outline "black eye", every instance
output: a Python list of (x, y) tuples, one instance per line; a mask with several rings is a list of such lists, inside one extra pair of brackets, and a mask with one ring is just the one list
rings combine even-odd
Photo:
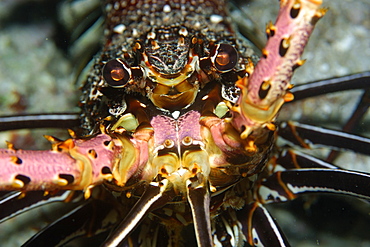
[(103, 69), (103, 77), (106, 82), (107, 82), (109, 86), (118, 88), (123, 87), (126, 85), (129, 80), (131, 76), (131, 72), (129, 68), (123, 61), (116, 59), (110, 61), (106, 63)]
[(236, 50), (232, 45), (226, 44), (219, 44), (218, 46), (217, 44), (215, 55), (211, 58), (214, 65), (216, 69), (222, 72), (226, 72), (229, 71), (234, 68), (238, 61), (238, 54)]

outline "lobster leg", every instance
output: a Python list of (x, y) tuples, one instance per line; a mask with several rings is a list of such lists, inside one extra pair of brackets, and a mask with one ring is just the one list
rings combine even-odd
[(245, 236), (247, 236), (247, 243), (251, 246), (265, 246), (288, 247), (290, 246), (285, 236), (275, 221), (270, 215), (266, 209), (259, 202), (255, 202), (248, 205), (244, 208), (237, 212), (237, 217), (242, 226), (242, 229)]
[[(355, 110), (345, 125), (342, 129), (346, 132), (352, 132), (357, 128), (358, 128), (366, 113), (369, 108), (370, 104), (370, 88), (366, 89), (357, 105)], [(333, 151), (328, 155), (327, 160), (328, 162), (332, 162), (338, 155), (338, 151)]]
[[(278, 132), (280, 136), (287, 140), (291, 142), (308, 148), (309, 146), (307, 143), (319, 144), (335, 148), (351, 150), (355, 152), (370, 155), (370, 138), (363, 137), (334, 130), (327, 129), (323, 128), (291, 121), (286, 123), (281, 124), (281, 127)], [(321, 138), (323, 134), (325, 134), (325, 138)]]
[(296, 169), (276, 172), (262, 181), (257, 187), (257, 200), (264, 204), (268, 203), (285, 201), (295, 199), (299, 194), (318, 193), (324, 193), (322, 192), (348, 195), (369, 200), (370, 198), (369, 183), (370, 174), (338, 169), (310, 168), (305, 169)]
[[(338, 167), (331, 164), (323, 160), (317, 158), (298, 151), (292, 150), (284, 150), (279, 156), (276, 160), (275, 165), (273, 163), (272, 166), (273, 168), (271, 169), (270, 174), (271, 174), (276, 170), (286, 169), (309, 168), (322, 168), (337, 169)], [(283, 168), (277, 168), (277, 166), (281, 166)]]
[(30, 239), (22, 246), (26, 247), (37, 246), (58, 246), (63, 245), (75, 238), (85, 236), (89, 237), (106, 232), (115, 224), (118, 218), (118, 212), (112, 210), (112, 205), (98, 200), (89, 200), (84, 203), (46, 227), (39, 232)]
[(75, 192), (67, 191), (59, 191), (55, 193), (51, 193), (47, 195), (42, 191), (32, 191), (28, 192), (24, 197), (21, 191), (16, 191), (6, 195), (0, 200), (0, 223), (18, 215), (24, 212), (40, 206), (54, 202), (69, 201), (76, 199), (80, 195), (82, 194), (77, 191)]
[(331, 78), (313, 82), (301, 85), (296, 86), (290, 90), (294, 95), (294, 100), (302, 100), (306, 98), (313, 97), (325, 94), (337, 92), (347, 90), (361, 89), (365, 89), (370, 87), (370, 71), (364, 72), (335, 78)]
[(77, 113), (51, 113), (49, 114), (38, 114), (18, 115), (4, 116), (0, 116), (0, 131), (3, 131), (19, 129), (44, 128), (70, 128), (77, 127), (79, 122)]

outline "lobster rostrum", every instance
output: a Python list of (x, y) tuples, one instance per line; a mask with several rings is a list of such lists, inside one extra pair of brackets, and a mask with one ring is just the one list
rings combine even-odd
[[(71, 133), (72, 138), (64, 141), (48, 136), (53, 148), (48, 151), (36, 151), (16, 150), (11, 143), (0, 154), (0, 189), (22, 191), (21, 197), (32, 191), (45, 191), (43, 196), (68, 201), (81, 196), (77, 191), (82, 191), (85, 199), (113, 200), (110, 210), (102, 212), (97, 216), (112, 221), (101, 228), (106, 230), (114, 228), (103, 246), (118, 246), (122, 244), (130, 246), (174, 245), (187, 242), (183, 235), (185, 226), (193, 223), (198, 246), (242, 246), (246, 241), (249, 245), (288, 246), (287, 241), (262, 204), (293, 199), (299, 194), (313, 192), (332, 192), (352, 195), (369, 200), (368, 174), (343, 170), (328, 164), (316, 165), (316, 169), (305, 169), (309, 158), (299, 153), (289, 153), (284, 157), (300, 169), (267, 165), (274, 151), (276, 127), (274, 121), (283, 103), (293, 100), (290, 81), (294, 69), (303, 64), (300, 56), (317, 20), (323, 16), (326, 10), (320, 8), (321, 1), (280, 1), (281, 8), (276, 23), (268, 25), (266, 32), (269, 39), (259, 63), (248, 43), (234, 32), (223, 3), (218, 1), (185, 2), (167, 1), (148, 2), (142, 1), (108, 1), (105, 7), (106, 19), (105, 46), (97, 58), (82, 89), (80, 128)], [(336, 183), (338, 177), (358, 182), (356, 188)], [(289, 128), (301, 130), (306, 126), (290, 123)], [(98, 230), (84, 229), (84, 234), (97, 234)], [(267, 229), (269, 235), (261, 235)], [(344, 141), (351, 138), (343, 135)], [(260, 224), (261, 219), (268, 223)]]

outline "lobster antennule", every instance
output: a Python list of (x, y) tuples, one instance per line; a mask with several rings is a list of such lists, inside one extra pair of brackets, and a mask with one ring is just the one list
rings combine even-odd
[(269, 213), (263, 206), (260, 202), (255, 202), (248, 205), (240, 211), (237, 212), (238, 219), (242, 226), (242, 230), (245, 236), (247, 241), (250, 246), (256, 246), (257, 243), (260, 246), (290, 247), (290, 245), (286, 238), (284, 234), (276, 223), (273, 217)]
[(237, 86), (241, 89), (241, 96), (238, 101), (236, 106), (232, 108), (234, 126), (239, 130), (244, 130), (241, 135), (242, 140), (247, 138), (252, 131), (258, 128), (267, 126), (269, 129), (273, 128), (271, 121), (273, 121), (284, 102), (293, 100), (293, 95), (288, 91), (292, 86), (290, 82), (294, 69), (302, 65), (305, 62), (300, 57), (317, 20), (321, 18), (327, 10), (320, 8), (322, 1), (304, 0), (301, 1), (289, 0), (280, 1), (280, 11), (275, 25), (270, 24), (267, 28), (266, 32), (269, 37), (266, 47), (262, 50), (263, 55), (250, 77), (244, 77), (237, 82)]
[(57, 141), (56, 138), (47, 137), (52, 143), (52, 150), (42, 151), (20, 150), (15, 150), (12, 145), (8, 145), (8, 149), (0, 149), (0, 162), (2, 169), (0, 176), (0, 189), (5, 190), (18, 190), (25, 191), (42, 190), (46, 191), (61, 190), (85, 190), (85, 197), (89, 197), (91, 188), (95, 185), (103, 182), (103, 180), (112, 180), (111, 170), (113, 169), (114, 161), (121, 148), (115, 144), (110, 136), (106, 134), (101, 134), (93, 138), (87, 140), (75, 139), (71, 139), (61, 142)]
[[(355, 196), (366, 200), (370, 200), (370, 194), (368, 188), (368, 181), (370, 177), (370, 174), (339, 169), (319, 168), (303, 168), (301, 169), (278, 171), (259, 184), (257, 193), (259, 200), (264, 204), (285, 201), (295, 199), (299, 194), (326, 193), (331, 193)], [(355, 181), (355, 187), (348, 183), (343, 183), (343, 181)]]

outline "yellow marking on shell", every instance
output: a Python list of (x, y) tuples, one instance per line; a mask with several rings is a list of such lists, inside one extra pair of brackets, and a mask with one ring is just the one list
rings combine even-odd
[(12, 182), (11, 186), (15, 188), (16, 189), (22, 189), (24, 186), (24, 182), (18, 179), (14, 179)]
[[(284, 102), (284, 99), (280, 98), (277, 99), (272, 105), (268, 106), (257, 106), (249, 102), (249, 100), (247, 96), (245, 100), (242, 105), (241, 103), (240, 109), (241, 107), (240, 112), (247, 116), (254, 121), (261, 124), (269, 122), (271, 122), (276, 115), (277, 113), (280, 109)], [(248, 131), (252, 131), (252, 129), (250, 130), (246, 130), (248, 133)]]
[(15, 164), (16, 165), (21, 165), (22, 163), (22, 161), (19, 157), (15, 156), (10, 156), (10, 158), (11, 162)]
[(266, 80), (262, 82), (264, 83), (261, 84), (261, 88), (262, 90), (266, 90), (270, 88), (271, 86), (271, 81), (270, 80)]
[(84, 191), (84, 196), (85, 200), (89, 199), (90, 198), (92, 193), (92, 189), (94, 188), (94, 185), (89, 185)]
[(300, 9), (301, 8), (301, 4), (300, 0), (296, 0), (292, 7), (292, 8), (296, 9)]
[(26, 195), (25, 191), (24, 193), (23, 191), (17, 198), (17, 199), (21, 199), (25, 197)]
[(56, 152), (60, 152), (59, 148), (58, 147), (59, 144), (62, 143), (62, 140), (60, 140), (57, 138), (53, 136), (45, 135), (44, 134), (44, 138), (50, 142), (51, 144), (51, 150), (55, 151)]
[(99, 127), (100, 130), (102, 134), (106, 134), (106, 128), (102, 123)]
[(115, 133), (123, 135), (121, 134), (123, 134), (127, 131), (126, 130), (124, 127), (120, 126), (118, 126), (114, 131)]
[(68, 185), (68, 181), (66, 179), (60, 178), (56, 178), (58, 179), (54, 179), (53, 182), (53, 183), (58, 185), (59, 186), (64, 186)]
[(141, 45), (139, 42), (136, 42), (134, 48), (136, 50), (140, 50), (142, 46)]
[(322, 4), (322, 0), (307, 0), (310, 2), (317, 5), (321, 5)]
[(296, 64), (298, 66), (302, 66), (306, 61), (306, 59), (301, 59), (297, 61)]
[(112, 121), (116, 119), (112, 116), (108, 116), (103, 119), (106, 121)]
[(266, 26), (266, 33), (269, 37), (273, 36), (276, 32), (277, 31), (277, 27), (270, 21), (269, 22)]
[(46, 140), (52, 143), (56, 142), (55, 141), (55, 138), (53, 136), (47, 135), (43, 135)]
[(315, 14), (313, 15), (311, 23), (312, 22), (314, 24), (325, 15), (328, 10), (328, 8), (318, 8), (320, 9), (316, 10)]
[(155, 82), (165, 86), (172, 87), (176, 86), (187, 79), (193, 74), (195, 65), (193, 64), (199, 59), (195, 59), (198, 57), (194, 57), (193, 60), (190, 65), (186, 66), (184, 70), (179, 73), (177, 77), (171, 78), (170, 79), (163, 77), (155, 71), (150, 69), (151, 70), (148, 70), (149, 77)]
[(64, 149), (68, 152), (71, 157), (76, 160), (76, 165), (78, 166), (80, 173), (81, 171), (80, 181), (75, 182), (75, 187), (76, 189), (80, 188), (84, 190), (85, 192), (85, 198), (89, 198), (91, 192), (88, 191), (89, 189), (92, 185), (91, 184), (93, 180), (93, 169), (91, 161), (88, 157), (87, 155), (83, 154), (80, 153), (76, 150), (75, 145), (72, 139), (69, 139), (58, 145), (59, 148)]
[(288, 49), (290, 45), (291, 41), (291, 38), (293, 37), (290, 36), (286, 38), (283, 38), (282, 43), (281, 43), (284, 49)]
[(70, 129), (68, 129), (68, 132), (70, 136), (74, 139), (78, 138), (77, 137), (76, 133), (72, 130)]
[(68, 139), (63, 142), (53, 142), (52, 145), (52, 150), (55, 151), (59, 152), (62, 151), (67, 151), (67, 152), (75, 147), (75, 145), (73, 139)]
[(266, 126), (269, 130), (274, 131), (276, 130), (276, 125), (272, 123), (266, 123)]
[[(247, 82), (250, 74), (251, 75), (254, 71), (254, 67), (255, 68), (254, 64), (251, 58), (248, 58), (247, 60), (248, 64), (247, 62), (245, 70), (246, 73), (244, 77), (243, 78), (246, 78)], [(238, 78), (238, 80), (241, 79), (241, 78)]]
[(315, 17), (320, 18), (321, 18), (325, 15), (328, 10), (328, 8), (322, 8), (318, 9), (318, 10), (315, 15)]
[(95, 150), (94, 149), (90, 149), (88, 152), (88, 154), (91, 158), (96, 159), (97, 158), (97, 154)]
[(87, 186), (91, 184), (93, 177), (92, 172), (92, 166), (90, 160), (85, 156), (81, 154), (75, 155), (77, 154), (73, 154), (72, 157), (76, 159), (79, 167), (81, 172), (81, 180), (79, 181), (79, 185), (85, 189), (86, 187)]
[(264, 49), (262, 49), (262, 56), (266, 58), (268, 56), (269, 52), (268, 50)]
[(247, 145), (245, 146), (245, 150), (249, 152), (256, 152), (257, 150), (257, 149), (256, 145), (255, 145), (253, 140), (249, 140), (248, 142), (247, 140)]
[(301, 66), (306, 62), (306, 59), (301, 60), (303, 59), (299, 60), (293, 65), (293, 71), (300, 67)]
[(247, 77), (243, 77), (245, 78), (240, 79), (235, 82), (235, 84), (239, 89), (244, 90), (242, 89), (246, 88), (246, 86), (248, 82), (248, 78)]
[(217, 191), (217, 188), (214, 186), (210, 185), (210, 191), (214, 193), (215, 192)]
[(105, 180), (109, 181), (110, 183), (113, 179), (113, 175), (111, 174), (101, 174), (100, 176)]
[(116, 159), (113, 168), (112, 172), (113, 176), (115, 178), (117, 186), (124, 186), (128, 178), (127, 177), (127, 171), (132, 167), (136, 160), (136, 149), (128, 138), (124, 136), (118, 135), (119, 141), (123, 148), (122, 149), (119, 159)]
[(16, 151), (16, 150), (13, 143), (6, 141), (7, 149), (14, 151)]
[(240, 134), (240, 138), (244, 140), (245, 139), (250, 135), (253, 129), (249, 126), (245, 126), (245, 130)]
[(126, 191), (126, 196), (127, 198), (131, 198), (132, 194), (129, 190), (127, 193)]
[(293, 100), (294, 100), (294, 96), (291, 92), (287, 92), (283, 97), (283, 98), (285, 102), (289, 102)]

